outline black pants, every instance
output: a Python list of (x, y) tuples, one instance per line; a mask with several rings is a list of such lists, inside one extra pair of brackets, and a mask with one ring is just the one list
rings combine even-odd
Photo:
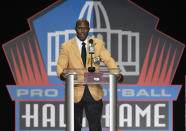
[(101, 131), (101, 119), (103, 104), (102, 100), (96, 101), (91, 96), (87, 86), (85, 88), (84, 94), (82, 99), (79, 103), (75, 103), (74, 106), (74, 131), (81, 131), (82, 125), (83, 110), (85, 110), (85, 112), (88, 122), (89, 127), (89, 131)]

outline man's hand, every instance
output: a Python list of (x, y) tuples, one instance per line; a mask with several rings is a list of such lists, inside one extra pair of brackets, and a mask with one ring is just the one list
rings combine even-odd
[(67, 80), (66, 79), (66, 75), (65, 77), (66, 74), (62, 72), (60, 75), (60, 79), (63, 81)]
[(120, 73), (117, 77), (117, 80), (119, 83), (123, 81), (124, 79), (123, 75), (121, 74)]

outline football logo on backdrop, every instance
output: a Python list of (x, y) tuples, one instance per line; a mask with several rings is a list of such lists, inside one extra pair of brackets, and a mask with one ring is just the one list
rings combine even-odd
[[(16, 107), (16, 131), (27, 130), (45, 130), (49, 131), (58, 130), (65, 130), (66, 127), (64, 101), (64, 85), (59, 79), (56, 74), (56, 69), (57, 61), (61, 44), (75, 36), (75, 31), (74, 29), (76, 20), (80, 18), (86, 18), (90, 23), (90, 30), (89, 35), (103, 40), (106, 47), (116, 61), (118, 66), (125, 77), (123, 84), (118, 84), (118, 129), (127, 131), (131, 130), (135, 131), (144, 130), (157, 130), (172, 131), (173, 117), (173, 111), (172, 107), (173, 101), (177, 100), (181, 86), (177, 85), (171, 85), (172, 80), (184, 48), (183, 44), (171, 38), (155, 29), (158, 19), (157, 17), (153, 16), (146, 11), (130, 1), (126, 0), (119, 1), (105, 0), (90, 1), (84, 0), (79, 1), (75, 0), (69, 0), (65, 1), (61, 0), (50, 6), (29, 19), (31, 30), (11, 41), (3, 45), (3, 48), (14, 78), (16, 85), (9, 85), (7, 86), (12, 99), (15, 103)], [(103, 86), (104, 95), (103, 99), (104, 105), (102, 116), (102, 129), (109, 130), (109, 100), (109, 91), (107, 86)], [(88, 124), (84, 116), (83, 121), (83, 129), (87, 130)], [(97, 57), (94, 60), (95, 63), (99, 64), (101, 58)], [(116, 8), (116, 6), (121, 7), (122, 4), (122, 8)]]
[[(100, 1), (86, 1), (82, 9), (78, 18), (78, 19), (82, 18), (86, 18), (89, 22), (91, 25), (91, 19), (94, 11), (95, 15), (95, 23), (96, 27), (90, 28), (90, 33), (94, 33), (93, 37), (94, 36), (102, 40), (103, 40), (106, 45), (107, 49), (111, 54), (111, 55), (114, 54), (111, 49), (111, 39), (112, 39), (111, 35), (117, 35), (118, 42), (112, 44), (118, 44), (117, 52), (118, 56), (116, 60), (118, 66), (121, 70), (122, 73), (126, 76), (132, 76), (139, 75), (139, 32), (125, 31), (118, 29), (111, 29), (109, 18), (106, 11), (104, 7)], [(71, 30), (57, 31), (48, 33), (48, 75), (57, 75), (55, 70), (52, 70), (52, 66), (56, 66), (57, 64), (57, 58), (59, 57), (59, 53), (60, 43), (61, 45), (60, 37), (65, 36), (63, 37), (64, 41), (70, 40), (69, 39), (71, 34), (75, 35), (75, 31), (76, 30), (72, 29)], [(123, 57), (122, 53), (124, 53), (122, 50), (122, 45), (123, 47), (128, 49), (127, 52), (125, 60), (123, 60), (122, 55)], [(131, 71), (127, 71), (126, 67), (124, 66), (131, 66), (135, 68)], [(55, 44), (55, 49), (53, 53), (52, 51), (52, 46), (54, 46)], [(52, 60), (52, 55), (54, 55), (55, 58), (53, 62)], [(125, 35), (127, 38), (127, 40), (122, 39)], [(132, 54), (134, 58), (134, 60), (132, 60), (132, 59)], [(102, 14), (103, 18), (100, 18)], [(53, 42), (52, 39), (56, 39)], [(104, 24), (106, 25), (101, 25)], [(134, 49), (131, 48), (133, 47)]]

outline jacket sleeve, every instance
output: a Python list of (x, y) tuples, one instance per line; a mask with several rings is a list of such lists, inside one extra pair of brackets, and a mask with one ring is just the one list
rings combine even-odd
[[(100, 55), (100, 57), (102, 61), (106, 66), (108, 68), (118, 68), (115, 61), (111, 56), (107, 49), (105, 47), (103, 43), (104, 42), (101, 42)], [(119, 70), (114, 70), (116, 71), (110, 71), (114, 73), (119, 73)]]
[(60, 79), (60, 74), (62, 73), (64, 69), (68, 67), (68, 51), (65, 45), (66, 44), (62, 44), (60, 49), (60, 53), (58, 58), (56, 70), (57, 71), (57, 75)]

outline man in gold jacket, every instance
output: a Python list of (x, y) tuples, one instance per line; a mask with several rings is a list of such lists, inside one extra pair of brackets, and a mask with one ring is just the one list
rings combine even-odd
[[(89, 53), (89, 40), (92, 39), (95, 44), (94, 49), (95, 47), (95, 51), (93, 55), (93, 60), (94, 58), (98, 58), (109, 68), (117, 68), (117, 66), (114, 60), (106, 49), (104, 45), (103, 41), (100, 40), (96, 38), (90, 37), (88, 35), (89, 30), (90, 30), (88, 21), (84, 19), (81, 19), (76, 22), (76, 26), (75, 28), (76, 32), (76, 36), (70, 40), (66, 42), (61, 45), (60, 53), (57, 64), (57, 73), (58, 77), (62, 80), (66, 80), (65, 75), (64, 69), (67, 68), (87, 68), (91, 66), (91, 56)], [(82, 121), (83, 111), (85, 108), (85, 112), (88, 122), (90, 131), (101, 131), (101, 118), (103, 103), (102, 101), (103, 93), (102, 87), (97, 85), (77, 85), (79, 86), (75, 86), (74, 91), (74, 124), (75, 131), (81, 131), (82, 125)], [(118, 75), (118, 81), (121, 81), (123, 79), (122, 75)], [(93, 63), (94, 68), (99, 68), (98, 64)], [(120, 73), (118, 72), (120, 71), (116, 72), (114, 73)]]

